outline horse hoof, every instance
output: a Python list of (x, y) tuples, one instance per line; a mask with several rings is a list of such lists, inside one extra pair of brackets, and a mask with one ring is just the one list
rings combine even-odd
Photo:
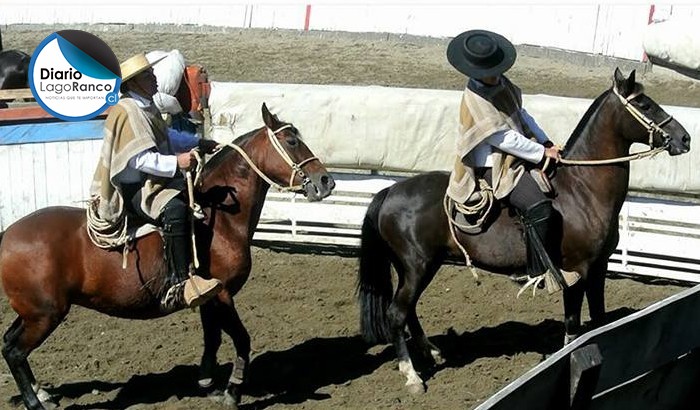
[(223, 405), (229, 408), (234, 409), (238, 409), (238, 399), (227, 390), (224, 393), (223, 401)]
[(44, 410), (53, 410), (58, 408), (58, 404), (54, 400), (58, 400), (58, 397), (54, 397), (45, 390), (41, 388), (36, 390), (37, 399), (38, 398), (41, 405)]
[(436, 365), (440, 366), (444, 364), (445, 362), (445, 360), (439, 351), (433, 350), (431, 352), (431, 356), (435, 364)]
[(426, 392), (425, 384), (421, 383), (412, 383), (414, 384), (409, 384), (408, 383), (407, 388), (410, 394), (417, 395), (422, 394)]
[(567, 345), (579, 337), (579, 335), (577, 334), (572, 334), (574, 335), (569, 334), (565, 334), (564, 340), (564, 344), (565, 346)]
[(58, 408), (58, 404), (55, 403), (50, 401), (42, 401), (41, 403), (43, 407), (44, 410), (54, 410)]
[(203, 378), (198, 380), (198, 384), (200, 388), (206, 389), (210, 388), (213, 384), (213, 378)]

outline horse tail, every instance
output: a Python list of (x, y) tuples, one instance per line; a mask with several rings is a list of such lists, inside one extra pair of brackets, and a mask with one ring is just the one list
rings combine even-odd
[(357, 296), (360, 307), (360, 326), (362, 335), (368, 342), (375, 343), (384, 342), (390, 340), (390, 327), (387, 315), (387, 311), (392, 298), (393, 289), (391, 275), (391, 262), (389, 256), (390, 250), (379, 231), (378, 220), (380, 210), (388, 193), (388, 187), (375, 195), (369, 206), (364, 219), (361, 232), (361, 240), (360, 259), (357, 289)]

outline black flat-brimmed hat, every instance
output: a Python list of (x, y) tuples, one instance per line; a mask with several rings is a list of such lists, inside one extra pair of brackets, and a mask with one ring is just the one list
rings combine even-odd
[(449, 43), (447, 50), (447, 58), (451, 65), (461, 72), (469, 77), (478, 79), (486, 77), (497, 76), (508, 70), (513, 64), (516, 58), (516, 50), (512, 43), (499, 34), (484, 30), (472, 30), (461, 33)]

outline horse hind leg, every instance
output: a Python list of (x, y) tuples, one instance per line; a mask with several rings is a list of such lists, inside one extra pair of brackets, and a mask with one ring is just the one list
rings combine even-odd
[(388, 311), (388, 315), (392, 341), (398, 357), (399, 363), (399, 371), (407, 378), (406, 385), (407, 389), (413, 394), (424, 393), (426, 388), (424, 383), (415, 370), (409, 353), (404, 332), (411, 310), (415, 308), (419, 296), (422, 277), (422, 272), (425, 272), (425, 264), (419, 263), (409, 265), (413, 269), (405, 269), (397, 264), (397, 271), (399, 278), (397, 290)]
[(425, 358), (436, 364), (440, 365), (444, 363), (444, 359), (440, 350), (428, 339), (426, 334), (419, 321), (416, 310), (417, 302), (422, 293), (427, 287), (432, 280), (434, 276), (441, 264), (439, 263), (432, 263), (427, 269), (425, 274), (420, 282), (420, 285), (416, 292), (415, 301), (410, 308), (407, 317), (407, 323), (412, 339), (414, 339), (420, 351)]
[(18, 387), (23, 402), (28, 410), (43, 410), (56, 407), (49, 400), (49, 395), (38, 386), (27, 359), (30, 353), (43, 342), (54, 329), (60, 321), (44, 318), (34, 321), (25, 321), (18, 317), (13, 323), (3, 337), (2, 354)]

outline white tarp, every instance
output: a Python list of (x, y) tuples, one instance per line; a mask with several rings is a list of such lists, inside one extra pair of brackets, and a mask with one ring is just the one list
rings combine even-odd
[(646, 53), (651, 57), (665, 61), (674, 65), (698, 71), (700, 72), (700, 15), (694, 18), (686, 17), (673, 17), (667, 20), (650, 24), (646, 29), (643, 41), (643, 46)]
[[(284, 121), (293, 123), (301, 132), (306, 144), (328, 167), (357, 169), (373, 169), (414, 172), (451, 169), (456, 142), (458, 113), (461, 92), (457, 91), (393, 88), (374, 86), (359, 87), (287, 84), (239, 83), (213, 82), (209, 103), (214, 127), (213, 137), (219, 141), (231, 141), (233, 137), (262, 126), (261, 107), (263, 102)], [(693, 138), (691, 153), (674, 158), (663, 152), (655, 158), (633, 162), (630, 184), (632, 188), (673, 192), (700, 193), (700, 173), (697, 168), (700, 163), (700, 109), (666, 106), (666, 111), (683, 124)], [(593, 100), (536, 95), (524, 95), (524, 106), (554, 141), (563, 145)], [(644, 145), (634, 145), (633, 151), (646, 150)]]

